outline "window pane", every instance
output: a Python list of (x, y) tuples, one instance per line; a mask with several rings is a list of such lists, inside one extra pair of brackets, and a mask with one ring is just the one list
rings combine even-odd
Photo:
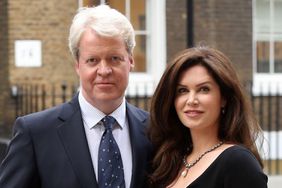
[(132, 23), (133, 23), (135, 30), (145, 30), (146, 28), (146, 20), (145, 9), (146, 5), (145, 4), (145, 0), (131, 0), (131, 5), (130, 3), (131, 9), (131, 18), (130, 18)]
[(282, 73), (282, 41), (277, 41), (276, 43), (275, 41), (274, 48), (274, 72), (277, 73)]
[(134, 54), (135, 66), (133, 72), (146, 72), (147, 68), (146, 67), (146, 36), (144, 35), (137, 35), (136, 38), (136, 46), (134, 50)]
[(273, 28), (274, 34), (273, 32), (274, 37), (273, 37), (275, 41), (274, 42), (274, 72), (277, 73), (282, 73), (282, 20), (281, 22), (282, 14), (282, 2), (281, 0), (279, 1), (275, 0), (277, 1), (274, 1), (274, 15)]
[(119, 1), (115, 0), (108, 0), (106, 1), (108, 5), (112, 8), (117, 9), (117, 10), (125, 15), (126, 15), (125, 9), (126, 5), (125, 4), (125, 0), (117, 0)]
[(275, 34), (282, 35), (282, 22), (281, 20), (282, 16), (282, 1), (276, 1), (278, 0), (274, 1), (274, 27), (273, 25), (274, 32)]
[(269, 73), (270, 69), (269, 71), (269, 42), (267, 41), (257, 41), (257, 72), (260, 73)]
[(256, 10), (255, 25), (255, 29), (257, 33), (269, 33), (270, 31), (270, 1), (260, 0), (256, 0)]
[(94, 5), (95, 6), (100, 4), (100, 0), (81, 0), (82, 4), (82, 6), (86, 6), (90, 7)]
[(145, 0), (130, 0), (130, 7), (130, 12), (126, 12), (126, 3), (129, 2), (129, 1), (123, 0), (118, 0), (120, 1), (114, 0), (106, 0), (107, 4), (114, 8), (118, 10), (125, 15), (130, 15), (130, 20), (135, 30), (140, 31), (142, 32), (136, 32), (136, 46), (133, 53), (135, 62), (135, 66), (133, 72), (145, 72), (147, 71), (146, 60), (146, 36), (144, 33), (146, 22), (146, 17), (145, 12), (146, 14), (145, 5)]
[(90, 0), (82, 0), (82, 4), (83, 6), (87, 6), (91, 5), (91, 4)]
[[(146, 7), (145, 0), (131, 0), (130, 3), (130, 19), (134, 27), (134, 29), (141, 32), (146, 30)], [(141, 34), (137, 32), (136, 37), (136, 46), (134, 51), (135, 65), (134, 72), (147, 72), (146, 59), (146, 37), (148, 37), (144, 34)]]

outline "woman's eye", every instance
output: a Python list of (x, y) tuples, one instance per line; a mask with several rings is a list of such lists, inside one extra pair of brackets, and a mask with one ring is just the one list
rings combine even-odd
[(189, 91), (185, 88), (178, 88), (177, 91), (178, 94), (181, 94), (187, 92)]
[(200, 90), (202, 92), (209, 92), (211, 90), (207, 87), (201, 87)]

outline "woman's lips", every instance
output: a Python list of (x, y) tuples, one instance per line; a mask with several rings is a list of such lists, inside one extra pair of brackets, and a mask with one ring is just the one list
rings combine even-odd
[(186, 111), (185, 112), (186, 116), (191, 117), (196, 117), (200, 116), (203, 112), (204, 111), (196, 110), (188, 110)]

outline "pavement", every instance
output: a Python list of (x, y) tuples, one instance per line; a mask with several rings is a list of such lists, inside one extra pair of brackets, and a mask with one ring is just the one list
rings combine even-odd
[(282, 182), (282, 175), (277, 175), (273, 176), (268, 176), (268, 188), (281, 188)]

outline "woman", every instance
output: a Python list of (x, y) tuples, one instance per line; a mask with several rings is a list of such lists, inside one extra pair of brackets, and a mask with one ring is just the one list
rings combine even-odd
[(150, 138), (155, 148), (155, 155), (152, 163), (153, 171), (150, 176), (151, 186), (156, 187), (181, 188), (185, 187), (192, 188), (248, 188), (252, 187), (261, 188), (267, 187), (267, 177), (262, 170), (263, 164), (257, 148), (255, 142), (261, 131), (261, 130), (251, 110), (250, 103), (244, 94), (243, 89), (234, 70), (229, 59), (223, 54), (217, 50), (206, 47), (196, 47), (182, 51), (167, 68), (160, 81), (152, 100), (151, 111), (151, 123), (149, 131)]

